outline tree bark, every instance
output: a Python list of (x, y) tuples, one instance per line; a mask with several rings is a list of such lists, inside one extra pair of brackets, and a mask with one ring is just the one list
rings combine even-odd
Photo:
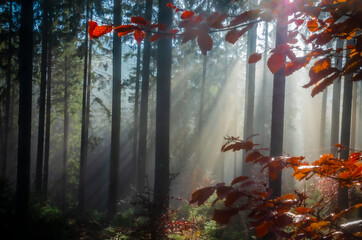
[[(169, 188), (170, 184), (169, 173), (169, 156), (170, 122), (170, 94), (171, 78), (172, 56), (172, 38), (167, 39), (165, 35), (158, 41), (157, 64), (157, 88), (156, 111), (156, 137), (155, 160), (155, 173), (154, 192), (155, 214), (152, 221), (156, 222), (160, 220), (163, 214), (165, 214), (167, 210), (169, 202)], [(172, 10), (171, 12), (165, 4), (174, 2), (170, 0), (167, 1), (159, 1), (159, 9), (158, 22), (167, 25), (170, 29), (172, 22)], [(151, 235), (151, 239), (160, 239), (160, 234), (164, 231), (161, 223), (159, 231), (153, 231)]]
[(79, 188), (78, 207), (79, 213), (83, 213), (85, 209), (86, 189), (86, 154), (85, 150), (86, 144), (87, 139), (85, 138), (86, 126), (86, 111), (87, 89), (87, 77), (88, 55), (88, 31), (89, 9), (89, 0), (86, 0), (86, 20), (84, 45), (84, 61), (83, 84), (83, 89), (82, 106), (81, 141), (80, 157), (79, 180)]
[[(255, 88), (255, 73), (256, 63), (251, 63), (253, 64), (247, 64), (246, 72), (245, 96), (245, 100), (244, 127), (243, 135), (244, 141), (248, 137), (254, 134), (254, 110)], [(248, 31), (247, 50), (247, 57), (246, 62), (248, 63), (248, 58), (249, 60), (250, 55), (256, 52), (256, 42), (257, 36), (256, 32), (257, 28), (257, 23)], [(251, 171), (252, 165), (243, 161), (242, 164), (242, 176), (246, 176), (250, 175)], [(246, 157), (244, 153), (244, 155), (244, 160)]]
[[(276, 157), (282, 155), (283, 147), (283, 138), (284, 116), (285, 87), (285, 68), (283, 64), (283, 67), (274, 74), (273, 85), (272, 113), (271, 133), (270, 154), (272, 157)], [(281, 14), (277, 17), (276, 34), (276, 47), (286, 43), (287, 36), (288, 22), (288, 17), (285, 11), (285, 6), (288, 4), (281, 4)], [(274, 180), (269, 177), (269, 186), (272, 190), (271, 198), (273, 198), (281, 196), (281, 173), (280, 169), (273, 169), (277, 171), (277, 179)], [(284, 54), (283, 62), (285, 63), (285, 56)], [(289, 2), (288, 0), (284, 0), (285, 2)]]
[[(351, 126), (351, 121), (352, 99), (352, 87), (353, 87), (351, 79), (353, 74), (347, 74), (344, 79), (343, 101), (341, 131), (341, 144), (344, 146), (350, 146)], [(338, 194), (338, 207), (341, 209), (345, 209), (349, 207), (348, 189), (347, 187), (341, 188), (339, 185)], [(340, 154), (340, 159), (348, 160), (349, 154), (349, 149), (343, 149)], [(353, 40), (347, 41), (347, 45), (351, 45), (355, 44)], [(347, 53), (347, 62), (349, 53)]]
[[(50, 136), (51, 114), (51, 88), (52, 68), (51, 70), (52, 64), (52, 40), (50, 37), (48, 43), (49, 44), (48, 49), (48, 60), (47, 67), (48, 65), (47, 90), (47, 95), (46, 106), (47, 110), (46, 117), (45, 141), (44, 160), (43, 179), (42, 188), (43, 196), (45, 197), (47, 196), (48, 186), (49, 161), (50, 155)], [(51, 27), (49, 30), (49, 34), (51, 37)]]
[(133, 139), (133, 167), (132, 171), (133, 175), (132, 180), (132, 184), (137, 187), (137, 155), (138, 137), (139, 117), (139, 87), (140, 79), (141, 51), (141, 47), (140, 43), (137, 47), (137, 61), (136, 65), (135, 94), (134, 114)]
[[(341, 79), (337, 80), (339, 81), (334, 81), (333, 86), (333, 97), (332, 108), (331, 129), (331, 152), (334, 156), (338, 157), (337, 149), (333, 145), (339, 142), (340, 110), (340, 101), (341, 83)], [(343, 55), (344, 54), (340, 53), (336, 55), (336, 61), (335, 66), (339, 69), (343, 68), (342, 67), (342, 59)], [(338, 39), (336, 45), (336, 49), (339, 48), (343, 48), (344, 43), (343, 40)]]
[(68, 142), (69, 122), (69, 118), (68, 105), (69, 101), (68, 82), (68, 61), (67, 56), (65, 56), (64, 63), (64, 70), (65, 68), (64, 75), (64, 118), (63, 139), (63, 156), (62, 173), (61, 182), (62, 180), (61, 187), (61, 199), (62, 201), (61, 206), (63, 210), (66, 208), (66, 184), (67, 180), (66, 169), (67, 165), (68, 149)]
[(8, 159), (7, 160), (8, 150), (8, 135), (11, 129), (9, 124), (10, 118), (10, 104), (11, 82), (11, 75), (12, 47), (12, 38), (13, 22), (12, 18), (13, 14), (12, 10), (13, 2), (14, 1), (10, 0), (9, 5), (9, 20), (8, 18), (9, 23), (8, 44), (7, 64), (6, 73), (6, 77), (5, 106), (4, 125), (2, 149), (3, 154), (2, 155), (2, 161), (1, 172), (3, 176), (6, 176), (7, 167), (7, 163)]
[(46, 88), (46, 81), (47, 59), (48, 37), (48, 17), (49, 5), (48, 7), (49, 1), (47, 0), (42, 1), (43, 6), (42, 19), (42, 39), (41, 70), (41, 78), (40, 89), (39, 106), (38, 135), (37, 156), (36, 167), (35, 188), (35, 192), (40, 194), (42, 189), (42, 178), (43, 164), (44, 142), (44, 134), (45, 112)]
[(326, 113), (327, 97), (328, 89), (326, 89), (323, 91), (322, 102), (321, 114), (320, 129), (320, 149), (321, 153), (325, 151), (326, 144), (325, 143), (325, 139), (326, 121)]
[[(143, 56), (142, 63), (142, 81), (141, 92), (140, 115), (139, 131), (138, 156), (138, 160), (137, 183), (137, 191), (142, 192), (144, 191), (146, 176), (147, 149), (147, 135), (148, 111), (148, 107), (149, 83), (150, 68), (151, 50), (151, 44), (149, 38), (151, 34), (147, 34), (144, 40)], [(152, 14), (152, 10), (153, 0), (146, 0), (146, 4), (145, 19), (151, 22)]]
[(17, 239), (25, 239), (28, 231), (29, 201), (30, 177), (30, 166), (31, 144), (31, 122), (32, 100), (32, 74), (33, 42), (33, 1), (29, 0), (21, 2), (21, 19), (19, 51), (19, 71), (18, 73), (20, 86), (19, 105), (19, 115), (18, 124), (19, 128), (18, 143), (17, 180), (16, 187), (16, 209), (17, 223), (22, 229), (16, 232)]
[[(113, 218), (117, 211), (118, 191), (119, 163), (120, 151), (120, 110), (121, 104), (120, 100), (121, 84), (121, 59), (122, 53), (121, 44), (121, 40), (115, 32), (113, 38), (113, 79), (112, 102), (112, 121), (111, 144), (110, 176), (109, 192), (108, 219)], [(121, 8), (122, 0), (114, 0), (114, 24), (117, 26), (121, 24)]]

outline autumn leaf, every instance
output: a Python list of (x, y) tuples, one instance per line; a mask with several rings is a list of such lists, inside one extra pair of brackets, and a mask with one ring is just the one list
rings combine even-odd
[(162, 35), (160, 34), (156, 34), (158, 33), (155, 34), (151, 36), (150, 37), (150, 42), (152, 42), (156, 41), (162, 37)]
[(331, 222), (323, 221), (318, 221), (320, 222), (315, 222), (310, 225), (311, 228), (314, 229), (320, 230), (321, 229), (331, 224), (329, 223)]
[(340, 73), (336, 72), (338, 73), (335, 73), (329, 77), (325, 79), (312, 89), (312, 91), (311, 96), (313, 97), (324, 90), (326, 88), (334, 82), (334, 80), (340, 76)]
[(310, 31), (313, 32), (317, 31), (319, 26), (318, 23), (319, 22), (315, 19), (311, 19), (313, 20), (309, 20), (307, 23), (307, 26)]
[(273, 74), (279, 70), (284, 64), (284, 57), (282, 53), (278, 53), (276, 52), (271, 55), (267, 62), (268, 67)]
[(262, 56), (262, 55), (258, 53), (253, 53), (255, 54), (250, 55), (248, 62), (249, 64), (258, 62), (261, 58)]
[(226, 34), (225, 39), (226, 41), (232, 44), (235, 44), (238, 39), (249, 30), (252, 26), (253, 25), (248, 25), (248, 26), (240, 30), (238, 30), (234, 29), (230, 31)]
[(231, 182), (231, 185), (233, 185), (237, 183), (239, 183), (246, 180), (247, 179), (249, 178), (246, 176), (240, 176), (236, 178)]
[(194, 12), (192, 11), (184, 11), (181, 16), (181, 19), (185, 20), (186, 19), (190, 18), (194, 16)]
[(257, 226), (255, 228), (256, 237), (259, 238), (261, 238), (267, 234), (269, 230), (269, 226), (270, 228), (273, 224), (274, 223), (267, 221), (269, 222), (263, 222)]
[(93, 40), (93, 33), (94, 29), (99, 25), (94, 21), (89, 21), (88, 33), (91, 40), (92, 38)]
[(167, 7), (174, 9), (176, 9), (176, 6), (172, 5), (174, 4), (168, 3), (167, 2)]
[(246, 162), (250, 162), (254, 161), (263, 155), (260, 154), (260, 152), (256, 151), (253, 152), (247, 155), (246, 159), (245, 160)]
[(210, 196), (214, 193), (215, 189), (214, 187), (206, 187), (195, 191), (192, 193), (192, 197), (190, 201), (190, 205), (191, 204), (198, 202), (197, 203), (198, 206), (202, 205)]
[(221, 224), (226, 224), (230, 221), (231, 217), (232, 217), (238, 213), (239, 211), (240, 210), (233, 208), (229, 208), (231, 209), (215, 209), (213, 215), (213, 220)]
[(114, 31), (117, 32), (119, 37), (122, 36), (126, 35), (135, 31), (135, 30), (139, 30), (139, 26), (138, 28), (137, 26), (130, 24), (126, 25), (121, 25), (114, 28)]
[(208, 51), (210, 51), (211, 50), (213, 45), (213, 41), (209, 34), (208, 35), (207, 31), (203, 31), (199, 32), (197, 40), (199, 47), (203, 55), (206, 55)]
[(149, 20), (148, 22), (145, 18), (138, 16), (140, 17), (136, 17), (132, 16), (131, 18), (131, 22), (139, 25), (144, 25), (144, 26), (149, 24)]
[(313, 213), (314, 211), (315, 210), (310, 208), (304, 207), (298, 207), (295, 209), (298, 214)]
[(256, 19), (259, 15), (261, 11), (260, 9), (254, 9), (256, 10), (251, 10), (244, 12), (240, 14), (234, 19), (231, 21), (229, 26), (233, 26), (238, 25), (245, 22)]
[(146, 33), (140, 30), (136, 30), (134, 33), (134, 37), (138, 44), (140, 44), (146, 36)]
[(93, 31), (93, 38), (98, 38), (112, 31), (112, 26), (108, 25), (103, 25), (105, 26), (96, 26), (94, 30)]

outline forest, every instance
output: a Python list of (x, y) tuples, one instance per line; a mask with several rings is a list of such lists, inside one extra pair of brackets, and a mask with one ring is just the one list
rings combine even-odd
[(56, 0), (0, 0), (0, 228), (2, 239), (71, 240), (171, 239), (182, 240), (216, 240), (287, 239), (344, 240), (362, 239), (362, 0)]

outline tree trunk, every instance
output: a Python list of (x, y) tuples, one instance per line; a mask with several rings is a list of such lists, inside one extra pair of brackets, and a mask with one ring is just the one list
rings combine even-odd
[[(112, 219), (117, 212), (118, 191), (119, 192), (118, 186), (119, 170), (120, 142), (120, 110), (121, 104), (120, 100), (121, 86), (121, 59), (122, 53), (121, 44), (121, 40), (115, 32), (113, 38), (113, 79), (112, 102), (112, 121), (111, 144), (110, 176), (109, 192), (108, 218)], [(122, 0), (114, 0), (114, 22), (115, 26), (121, 25), (121, 8)]]
[(66, 175), (67, 160), (68, 150), (68, 142), (69, 122), (69, 118), (68, 105), (69, 101), (68, 84), (68, 61), (67, 56), (65, 56), (64, 63), (64, 70), (65, 68), (64, 75), (64, 118), (63, 139), (63, 156), (62, 173), (61, 182), (62, 180), (61, 187), (61, 198), (62, 202), (61, 204), (63, 211), (66, 207), (66, 184), (67, 180)]
[[(162, 215), (166, 213), (169, 202), (169, 187), (170, 183), (169, 174), (169, 155), (170, 111), (170, 94), (171, 78), (172, 56), (172, 38), (167, 39), (164, 35), (158, 42), (157, 63), (157, 88), (156, 111), (156, 137), (155, 160), (155, 173), (154, 192), (155, 214), (153, 221), (156, 222), (160, 220)], [(172, 22), (172, 10), (171, 12), (165, 4), (174, 2), (170, 0), (167, 1), (159, 1), (159, 9), (158, 22), (167, 25), (170, 29)], [(159, 231), (153, 231), (151, 235), (152, 239), (160, 239), (160, 234), (164, 230), (161, 223)]]
[[(147, 149), (147, 134), (148, 112), (148, 108), (149, 82), (150, 68), (151, 48), (151, 44), (149, 40), (150, 34), (147, 34), (144, 40), (143, 56), (142, 63), (142, 81), (141, 92), (140, 115), (139, 135), (138, 154), (138, 160), (137, 183), (137, 191), (142, 192), (144, 191), (146, 176)], [(152, 10), (153, 0), (146, 0), (145, 20), (151, 21), (152, 16)]]
[(35, 192), (39, 194), (41, 193), (42, 183), (43, 160), (44, 144), (44, 133), (45, 111), (46, 85), (47, 56), (48, 38), (48, 22), (49, 0), (42, 0), (43, 7), (42, 18), (42, 46), (41, 63), (41, 78), (40, 89), (39, 106), (38, 135), (37, 156), (36, 167), (35, 188)]
[[(255, 88), (255, 71), (256, 63), (248, 64), (247, 63), (246, 74), (245, 97), (245, 101), (244, 126), (244, 141), (248, 137), (254, 134), (254, 110)], [(257, 36), (256, 32), (257, 28), (257, 23), (248, 31), (247, 50), (247, 57), (246, 62), (248, 62), (250, 55), (256, 52), (256, 42)], [(242, 176), (248, 176), (251, 172), (252, 164), (244, 162), (243, 160), (242, 165)], [(244, 156), (244, 160), (245, 158), (247, 156)]]
[(132, 183), (136, 188), (137, 180), (137, 153), (138, 137), (139, 117), (139, 94), (140, 70), (141, 60), (140, 62), (141, 56), (141, 46), (140, 43), (137, 47), (137, 57), (136, 70), (135, 97), (134, 112), (133, 143), (133, 160), (132, 179)]
[[(48, 43), (49, 44), (48, 49), (48, 61), (47, 65), (48, 67), (47, 88), (47, 95), (46, 106), (47, 110), (46, 117), (45, 141), (44, 160), (43, 179), (42, 188), (43, 196), (47, 197), (48, 185), (49, 161), (50, 151), (50, 136), (51, 114), (51, 86), (52, 68), (51, 70), (52, 64), (52, 40), (50, 37)], [(51, 37), (51, 27), (49, 30), (49, 34)]]
[[(332, 108), (331, 129), (331, 153), (335, 156), (337, 157), (337, 149), (333, 145), (339, 142), (340, 110), (340, 101), (341, 83), (341, 79), (337, 80), (339, 81), (334, 81), (333, 86), (333, 97)], [(344, 54), (340, 53), (336, 55), (336, 62), (335, 64), (338, 69), (342, 69), (342, 59), (343, 55)], [(344, 43), (343, 40), (338, 39), (336, 45), (336, 49), (341, 48), (343, 48)]]
[[(346, 75), (344, 80), (343, 105), (342, 119), (341, 128), (341, 139), (340, 143), (344, 146), (350, 146), (351, 126), (351, 121), (352, 99), (352, 83), (351, 79), (353, 74)], [(341, 188), (339, 185), (338, 194), (338, 206), (341, 210), (349, 207), (348, 189), (347, 187)], [(348, 160), (349, 155), (349, 149), (343, 149), (340, 154), (340, 158)], [(354, 40), (347, 41), (347, 45), (355, 45)], [(350, 54), (347, 52), (347, 56)], [(346, 56), (347, 60), (348, 62), (348, 58)]]
[(33, 64), (32, 60), (33, 54), (33, 1), (29, 0), (21, 2), (21, 19), (19, 51), (19, 71), (18, 73), (20, 86), (19, 105), (19, 113), (18, 126), (19, 126), (18, 145), (17, 182), (16, 187), (16, 209), (17, 223), (22, 229), (16, 232), (17, 239), (25, 239), (28, 231), (29, 201), (30, 177), (30, 166), (31, 144), (31, 122), (32, 100), (32, 68)]
[[(272, 157), (276, 157), (282, 155), (283, 145), (283, 138), (284, 116), (285, 85), (285, 68), (283, 64), (283, 67), (274, 74), (273, 85), (272, 113), (271, 133), (270, 154)], [(287, 5), (286, 3), (281, 5), (281, 14), (277, 17), (276, 34), (276, 47), (286, 43), (287, 35), (288, 21), (288, 17), (285, 11), (285, 6)], [(281, 173), (280, 169), (272, 169), (277, 171), (277, 179), (274, 180), (269, 177), (269, 186), (272, 190), (271, 198), (273, 198), (281, 196)], [(285, 64), (285, 55), (283, 61)], [(285, 2), (290, 2), (287, 0), (285, 0)]]
[(199, 169), (203, 176), (203, 174), (205, 170), (205, 165), (202, 160), (201, 158), (202, 152), (202, 132), (204, 119), (203, 114), (204, 113), (205, 85), (206, 78), (207, 66), (208, 56), (203, 56), (203, 60), (202, 75), (200, 90), (200, 96), (199, 115), (198, 124), (197, 147), (197, 153), (196, 157), (198, 158), (196, 167), (199, 167)]
[(87, 83), (87, 77), (88, 55), (88, 31), (89, 9), (89, 0), (86, 0), (86, 19), (84, 47), (84, 61), (83, 84), (83, 89), (82, 106), (81, 141), (80, 157), (79, 180), (79, 190), (78, 207), (79, 213), (83, 213), (85, 209), (86, 189), (86, 154), (85, 150), (86, 144), (87, 139), (85, 138), (86, 126), (86, 117)]
[(356, 141), (356, 133), (357, 127), (356, 129), (357, 113), (357, 82), (353, 82), (353, 87), (352, 100), (352, 104), (351, 123), (351, 139), (350, 148), (355, 149), (357, 148)]
[(13, 24), (12, 15), (13, 17), (12, 10), (13, 2), (14, 1), (10, 0), (9, 5), (9, 20), (8, 18), (9, 23), (8, 46), (7, 64), (6, 73), (6, 79), (5, 102), (4, 129), (3, 134), (2, 153), (3, 151), (2, 157), (2, 161), (1, 172), (3, 176), (6, 176), (7, 167), (8, 143), (8, 135), (11, 129), (9, 125), (10, 115), (10, 104), (11, 82), (11, 72), (12, 50), (12, 36)]
[(325, 139), (326, 121), (326, 114), (327, 96), (327, 90), (329, 89), (325, 89), (323, 92), (322, 101), (321, 115), (320, 128), (320, 151), (321, 153), (325, 151), (326, 144), (325, 143)]

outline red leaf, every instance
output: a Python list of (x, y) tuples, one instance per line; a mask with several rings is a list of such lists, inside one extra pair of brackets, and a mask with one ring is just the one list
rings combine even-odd
[(184, 19), (182, 20), (190, 18), (194, 16), (194, 12), (192, 11), (184, 11), (181, 16), (181, 19)]
[(107, 33), (111, 32), (112, 30), (112, 26), (108, 25), (103, 25), (105, 26), (97, 26), (93, 31), (93, 38), (98, 38), (102, 36)]
[(153, 35), (150, 37), (150, 42), (152, 42), (156, 41), (162, 37), (162, 35), (161, 34), (157, 34), (157, 33)]
[(167, 7), (174, 9), (176, 9), (176, 6), (172, 5), (174, 4), (168, 3), (167, 2)]
[(88, 25), (89, 23), (88, 31), (90, 39), (93, 39), (93, 33), (94, 29), (99, 25), (97, 23), (93, 21), (89, 21)]
[(198, 31), (195, 29), (191, 29), (186, 31), (181, 35), (183, 36), (182, 43), (182, 44), (194, 39), (198, 36)]
[(260, 153), (261, 152), (256, 151), (254, 152), (253, 152), (247, 155), (246, 159), (244, 160), (247, 162), (251, 162), (262, 156)]
[(238, 213), (239, 211), (238, 209), (232, 208), (230, 209), (216, 209), (214, 210), (213, 219), (214, 220), (219, 223), (222, 224), (226, 224), (230, 221), (231, 217), (232, 217)]
[(213, 45), (213, 41), (209, 34), (205, 31), (201, 31), (198, 35), (198, 36), (197, 40), (201, 51), (203, 55), (206, 55), (208, 51), (210, 51), (211, 50)]
[(301, 58), (297, 58), (291, 62), (286, 64), (285, 71), (285, 76), (287, 76), (291, 75), (291, 74), (305, 66), (306, 66), (307, 62), (305, 57), (299, 57)]
[(236, 44), (235, 43), (246, 31), (250, 29), (253, 25), (248, 25), (248, 26), (244, 28), (241, 30), (240, 31), (235, 29), (228, 32), (225, 37), (225, 40), (232, 44)]
[(138, 16), (140, 17), (136, 17), (132, 16), (131, 18), (131, 22), (139, 25), (148, 25), (149, 23), (149, 21), (148, 21), (142, 17)]
[(117, 27), (114, 28), (114, 31), (118, 32), (118, 36), (120, 36), (118, 37), (126, 35), (134, 31), (139, 29), (140, 28), (134, 25), (128, 24), (130, 25), (121, 25)]
[(304, 22), (305, 21), (301, 19), (297, 19), (295, 22), (296, 25), (299, 26), (303, 24)]
[(134, 37), (138, 44), (140, 44), (146, 36), (146, 33), (140, 30), (136, 30), (134, 34)]
[(229, 26), (234, 26), (242, 23), (245, 22), (256, 19), (261, 11), (262, 10), (256, 9), (254, 10), (252, 10), (244, 12), (239, 15), (234, 19), (231, 21)]
[(197, 203), (198, 206), (202, 205), (210, 196), (214, 193), (215, 189), (214, 187), (207, 187), (200, 189), (193, 192), (192, 194), (192, 198), (190, 202), (190, 204)]
[(177, 29), (173, 29), (169, 31), (171, 32), (169, 33), (174, 34), (176, 34), (180, 31)]
[(333, 83), (334, 79), (338, 78), (340, 75), (341, 74), (337, 72), (335, 73), (329, 77), (325, 79), (312, 89), (312, 94), (311, 92), (312, 97), (313, 97), (324, 90), (327, 87)]
[(273, 53), (270, 57), (267, 62), (268, 67), (273, 74), (279, 70), (283, 65), (284, 63), (284, 58), (283, 54), (279, 53)]
[(275, 181), (278, 177), (277, 168), (272, 166), (270, 166), (268, 167), (269, 171), (269, 178), (273, 181)]
[(249, 64), (251, 63), (255, 63), (259, 61), (261, 59), (262, 55), (258, 53), (256, 53), (252, 54), (249, 58), (248, 62)]
[(244, 181), (249, 178), (246, 176), (240, 176), (236, 178), (231, 182), (231, 185), (233, 185), (240, 182)]

